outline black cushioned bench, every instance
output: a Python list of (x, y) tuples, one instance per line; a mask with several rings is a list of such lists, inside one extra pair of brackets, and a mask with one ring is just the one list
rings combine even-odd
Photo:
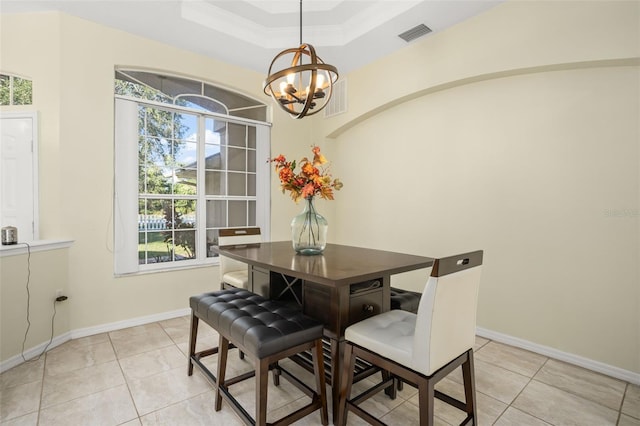
[(390, 306), (391, 309), (403, 310), (408, 312), (417, 313), (420, 300), (422, 294), (417, 292), (410, 291), (392, 287), (390, 290), (391, 299)]
[[(328, 423), (322, 347), (323, 324), (280, 302), (269, 300), (243, 289), (228, 289), (190, 297), (190, 306), (192, 310), (190, 340), (188, 374), (192, 376), (194, 364), (198, 366), (216, 389), (215, 410), (220, 411), (223, 397), (246, 424), (266, 425), (268, 371), (274, 368), (274, 382), (278, 386), (280, 374), (311, 398), (311, 403), (273, 423), (284, 425), (289, 424), (319, 409), (323, 426)], [(311, 389), (279, 365), (277, 361), (310, 349), (313, 356), (314, 372), (316, 380), (316, 391)], [(256, 411), (254, 419), (250, 416), (230, 393), (227, 387), (254, 376), (256, 377)], [(236, 346), (254, 362), (254, 371), (229, 379), (225, 379), (228, 349)], [(199, 320), (203, 321), (217, 331), (220, 337), (218, 347), (195, 352)], [(201, 358), (218, 353), (218, 362), (217, 377), (202, 363)]]

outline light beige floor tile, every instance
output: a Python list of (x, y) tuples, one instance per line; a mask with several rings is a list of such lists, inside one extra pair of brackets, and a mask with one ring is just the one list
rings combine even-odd
[[(200, 322), (196, 342), (196, 352), (215, 347), (217, 347), (219, 343), (219, 336), (217, 332), (203, 322)], [(182, 337), (174, 336), (173, 339), (181, 351), (186, 355), (188, 355), (189, 347), (189, 332), (188, 329)]]
[(43, 408), (69, 401), (73, 399), (85, 396), (124, 384), (125, 382), (122, 372), (117, 361), (112, 361), (100, 364), (72, 371), (66, 374), (52, 376), (45, 374), (42, 395), (42, 406)]
[(3, 426), (37, 426), (38, 416), (39, 412), (34, 412), (24, 416), (1, 422), (0, 423)]
[(169, 426), (178, 425), (201, 426), (215, 425), (234, 426), (240, 426), (244, 424), (228, 406), (223, 406), (221, 411), (215, 413), (214, 406), (214, 393), (209, 391), (167, 407), (158, 410), (141, 417), (142, 426), (155, 426), (164, 425)]
[(533, 380), (518, 397), (511, 406), (554, 425), (595, 425), (602, 426), (615, 425), (618, 417), (618, 412), (601, 405), (549, 385)]
[(477, 351), (485, 345), (490, 342), (490, 340), (479, 336), (475, 336), (475, 340), (473, 349), (475, 353)]
[(117, 425), (138, 418), (126, 384), (108, 389), (41, 410), (39, 426), (62, 426), (75, 425), (108, 426)]
[[(305, 396), (277, 409), (271, 411), (267, 413), (267, 422), (273, 422), (301, 408), (310, 403), (310, 399)], [(293, 425), (300, 426), (317, 426), (322, 424), (320, 410), (316, 410), (316, 411), (293, 423)], [(328, 414), (329, 424), (331, 424), (331, 411), (328, 409)]]
[(169, 346), (154, 350), (141, 354), (119, 359), (120, 365), (127, 380), (132, 379), (139, 379), (150, 376), (165, 371), (171, 370), (180, 367), (184, 367), (186, 373), (187, 357), (174, 345)]
[[(419, 410), (417, 406), (409, 402), (404, 402), (382, 417), (381, 420), (387, 424), (392, 425), (399, 425), (416, 426), (420, 424), (419, 414)], [(449, 426), (450, 424), (438, 416), (437, 410), (434, 416), (434, 424), (437, 426)], [(350, 417), (357, 417), (351, 413), (350, 413)]]
[[(110, 424), (124, 426), (222, 424), (232, 426), (243, 424), (226, 402), (218, 414), (213, 410), (214, 396), (211, 387), (197, 367), (191, 379), (186, 375), (189, 329), (189, 315), (155, 323), (69, 341), (51, 350), (37, 362), (22, 364), (0, 375), (0, 421), (3, 426), (36, 426), (38, 419), (39, 394), (42, 389), (41, 425)], [(621, 407), (618, 426), (640, 426), (640, 387), (553, 360), (547, 361), (530, 383), (527, 377), (543, 357), (476, 336), (475, 348), (477, 399), (480, 425), (510, 426), (615, 425)], [(418, 424), (417, 389), (405, 384), (405, 389), (392, 401), (382, 392), (362, 405), (388, 424)], [(283, 378), (281, 387), (274, 387), (270, 373), (268, 419), (273, 420), (308, 403), (309, 399)], [(458, 424), (465, 414), (436, 399), (436, 425)], [(254, 412), (255, 379), (232, 386), (231, 392), (240, 398), (247, 411)], [(438, 389), (463, 401), (462, 378), (459, 369), (437, 385)], [(201, 321), (197, 350), (218, 346), (218, 334)], [(229, 356), (229, 377), (253, 369), (253, 360), (240, 360), (235, 350)], [(282, 364), (310, 387), (316, 386), (312, 374), (286, 359)], [(299, 426), (318, 425), (321, 417), (317, 412), (295, 423)], [(365, 425), (365, 421), (350, 413), (347, 424), (353, 426)], [(214, 354), (203, 362), (215, 372), (218, 358)], [(377, 374), (355, 386), (363, 388), (378, 380)], [(327, 386), (329, 415), (332, 419), (330, 390)], [(141, 407), (139, 420), (134, 401)], [(517, 396), (510, 408), (505, 403)]]
[(585, 369), (562, 362), (556, 360), (550, 359), (536, 375), (535, 380), (545, 383), (577, 395), (608, 407), (615, 410), (619, 410), (621, 405), (626, 385), (626, 383)]
[(625, 414), (621, 414), (618, 424), (618, 426), (640, 426), (640, 419), (629, 416)]
[(146, 352), (163, 347), (170, 346), (174, 343), (164, 329), (156, 323), (154, 323), (111, 332), (109, 334), (118, 358), (122, 358)]
[(533, 377), (537, 371), (541, 368), (547, 359), (547, 357), (514, 347), (495, 342), (490, 342), (484, 346), (474, 354), (476, 360), (480, 360), (528, 377)]
[(40, 394), (42, 386), (42, 381), (37, 381), (10, 387), (0, 390), (0, 421), (3, 421), (20, 417), (30, 413), (37, 412), (40, 404)]
[(84, 347), (93, 345), (101, 343), (110, 342), (108, 333), (102, 333), (100, 334), (84, 337), (70, 340), (59, 346), (47, 352), (47, 355), (49, 355), (64, 351), (72, 351), (77, 350)]
[[(270, 372), (267, 394), (267, 411), (269, 412), (283, 407), (305, 396), (301, 391), (285, 379), (281, 378), (279, 386), (274, 386), (271, 373)], [(245, 410), (253, 416), (255, 413), (255, 399), (256, 385), (255, 378), (251, 378), (228, 387), (230, 392), (238, 402), (242, 405)], [(310, 400), (307, 396), (309, 402)]]
[(211, 387), (201, 374), (195, 374), (189, 377), (186, 372), (186, 368), (181, 367), (141, 379), (132, 379), (128, 381), (129, 387), (138, 411), (141, 416), (176, 403), (180, 402), (207, 391), (211, 389)]
[[(395, 400), (390, 398), (382, 391), (362, 403), (360, 407), (374, 416), (379, 418), (390, 412), (401, 404), (406, 400), (398, 396)], [(355, 397), (380, 382), (379, 375), (376, 378), (370, 377), (360, 381), (352, 385), (351, 398)]]
[(8, 387), (30, 383), (36, 381), (41, 381), (44, 373), (45, 358), (44, 356), (36, 361), (27, 361), (0, 374), (0, 389), (4, 389)]
[[(253, 361), (247, 356), (243, 359), (239, 359), (239, 353), (237, 349), (231, 349), (228, 354), (226, 378), (230, 378), (253, 370), (254, 366)], [(201, 359), (201, 362), (215, 375), (217, 375), (217, 363), (218, 357), (217, 354)], [(194, 370), (198, 370), (198, 367), (194, 365)]]
[(548, 423), (512, 407), (509, 407), (502, 415), (494, 424), (494, 426), (550, 426)]
[(631, 384), (628, 384), (626, 390), (624, 399), (621, 412), (640, 420), (640, 386)]
[(190, 330), (190, 316), (184, 316), (159, 322), (159, 324), (165, 331), (175, 343), (182, 342), (188, 342)]
[[(525, 376), (485, 362), (477, 359), (474, 364), (475, 366), (475, 372), (476, 390), (502, 402), (509, 405), (513, 400), (522, 390), (531, 379)], [(462, 378), (461, 369), (457, 369), (447, 377), (461, 384)]]
[[(478, 423), (482, 425), (492, 425), (508, 406), (506, 404), (479, 392), (476, 392), (476, 400), (478, 416)], [(458, 425), (465, 419), (466, 413), (436, 398), (434, 406), (436, 416), (442, 419), (448, 423)], [(436, 385), (437, 390), (459, 400), (464, 402), (465, 398), (463, 385), (449, 378), (445, 378)], [(418, 406), (419, 397), (416, 395), (408, 401), (417, 406)]]
[(73, 350), (58, 351), (53, 353), (48, 353), (46, 357), (46, 374), (51, 376), (68, 373), (72, 371), (111, 361), (116, 359), (114, 351), (110, 341), (79, 347)]

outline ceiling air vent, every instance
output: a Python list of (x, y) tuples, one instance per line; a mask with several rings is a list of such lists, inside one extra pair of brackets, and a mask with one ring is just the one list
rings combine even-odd
[(433, 31), (430, 28), (423, 24), (421, 24), (404, 32), (398, 35), (401, 38), (407, 42), (409, 42), (427, 34)]

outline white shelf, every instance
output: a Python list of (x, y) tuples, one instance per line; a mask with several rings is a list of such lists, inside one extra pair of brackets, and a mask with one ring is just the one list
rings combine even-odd
[(73, 244), (73, 240), (36, 240), (38, 241), (20, 242), (18, 244), (10, 245), (0, 245), (0, 257), (5, 257), (26, 254), (31, 251), (31, 253), (45, 251), (68, 248)]

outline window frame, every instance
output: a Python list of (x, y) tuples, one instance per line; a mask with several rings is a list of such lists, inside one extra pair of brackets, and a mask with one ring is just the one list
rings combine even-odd
[[(115, 148), (114, 169), (114, 272), (116, 276), (190, 268), (219, 264), (219, 257), (208, 257), (207, 236), (206, 205), (212, 196), (206, 196), (204, 179), (205, 171), (205, 142), (203, 138), (198, 138), (198, 169), (197, 173), (198, 191), (196, 198), (196, 258), (192, 259), (144, 264), (140, 264), (138, 258), (138, 202), (141, 198), (138, 189), (138, 109), (140, 105), (155, 107), (160, 109), (197, 115), (202, 123), (209, 118), (256, 128), (256, 223), (265, 239), (270, 239), (270, 177), (271, 169), (266, 160), (270, 155), (270, 131), (271, 123), (222, 114), (123, 95), (114, 95)], [(238, 197), (225, 195), (215, 199), (237, 200)]]

